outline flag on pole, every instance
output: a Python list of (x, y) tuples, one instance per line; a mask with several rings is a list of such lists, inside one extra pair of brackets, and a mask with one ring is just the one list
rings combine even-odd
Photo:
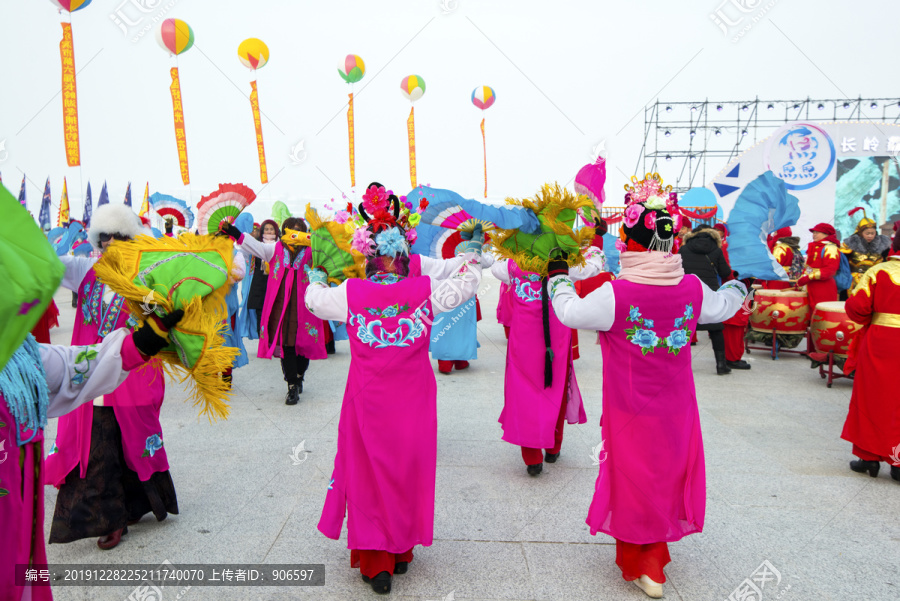
[(66, 226), (69, 222), (69, 205), (67, 193), (67, 186), (66, 179), (64, 176), (64, 185), (59, 207), (58, 218), (58, 226)]
[(89, 227), (92, 214), (92, 196), (90, 182), (88, 182), (85, 200), (83, 217), (82, 221), (85, 228)]
[(23, 173), (23, 177), (20, 189), (18, 200), (21, 205), (27, 210), (26, 197), (26, 188), (25, 186), (26, 182), (26, 178)]
[(147, 182), (145, 188), (145, 192), (143, 200), (141, 207), (139, 211), (139, 217), (149, 217), (150, 208), (149, 199), (149, 182)]
[(131, 193), (131, 185), (129, 181), (126, 192), (124, 205), (131, 207), (132, 206)]
[(41, 229), (45, 232), (51, 230), (51, 219), (50, 212), (51, 196), (50, 179), (48, 176), (42, 200), (39, 215), (39, 224)]
[(109, 203), (107, 188), (107, 184), (105, 180), (102, 188), (98, 202), (98, 207), (105, 204)]

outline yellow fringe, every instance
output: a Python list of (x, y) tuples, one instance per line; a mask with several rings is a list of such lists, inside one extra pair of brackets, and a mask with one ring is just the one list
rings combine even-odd
[[(174, 330), (192, 334), (200, 334), (206, 336), (206, 345), (192, 370), (186, 367), (175, 352), (162, 352), (157, 357), (168, 375), (188, 385), (189, 393), (195, 407), (200, 406), (200, 414), (208, 417), (211, 422), (219, 418), (227, 418), (229, 411), (228, 400), (231, 394), (220, 374), (232, 366), (239, 350), (225, 347), (222, 333), (226, 327), (227, 311), (226, 296), (231, 286), (230, 277), (228, 282), (205, 297), (197, 297), (182, 305), (184, 316)], [(224, 263), (226, 271), (230, 274), (233, 262), (233, 244), (230, 239), (211, 235), (202, 236), (186, 233), (177, 238), (140, 236), (130, 243), (116, 243), (110, 246), (94, 267), (99, 280), (125, 299), (130, 313), (142, 326), (146, 320), (145, 306), (155, 303), (168, 314), (176, 309), (166, 295), (133, 282), (140, 270), (141, 255), (145, 252), (217, 252)]]

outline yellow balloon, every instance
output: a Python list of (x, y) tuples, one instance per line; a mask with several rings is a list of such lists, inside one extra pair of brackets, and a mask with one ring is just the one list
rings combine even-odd
[(268, 62), (269, 56), (269, 50), (266, 44), (262, 41), (256, 38), (248, 38), (239, 44), (238, 52), (239, 58), (244, 66), (252, 70), (256, 70), (262, 67)]

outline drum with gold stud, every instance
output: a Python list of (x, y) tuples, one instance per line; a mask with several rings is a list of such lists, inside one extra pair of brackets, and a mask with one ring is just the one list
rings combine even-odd
[(805, 334), (810, 322), (810, 311), (808, 295), (805, 289), (801, 290), (784, 289), (786, 290), (760, 289), (755, 291), (754, 307), (749, 319), (751, 329), (767, 333), (775, 332), (781, 334)]
[(843, 357), (847, 356), (851, 340), (857, 335), (861, 325), (849, 319), (845, 310), (845, 301), (833, 301), (831, 302), (820, 302), (816, 307), (813, 313), (810, 328), (811, 337), (816, 350), (822, 353), (833, 352), (836, 356)]

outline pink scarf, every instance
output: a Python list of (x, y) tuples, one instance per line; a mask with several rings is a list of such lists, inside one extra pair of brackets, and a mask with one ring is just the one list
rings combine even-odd
[(621, 270), (617, 278), (635, 283), (658, 286), (674, 286), (680, 283), (685, 274), (682, 265), (681, 255), (657, 251), (640, 252), (624, 251), (620, 255)]

